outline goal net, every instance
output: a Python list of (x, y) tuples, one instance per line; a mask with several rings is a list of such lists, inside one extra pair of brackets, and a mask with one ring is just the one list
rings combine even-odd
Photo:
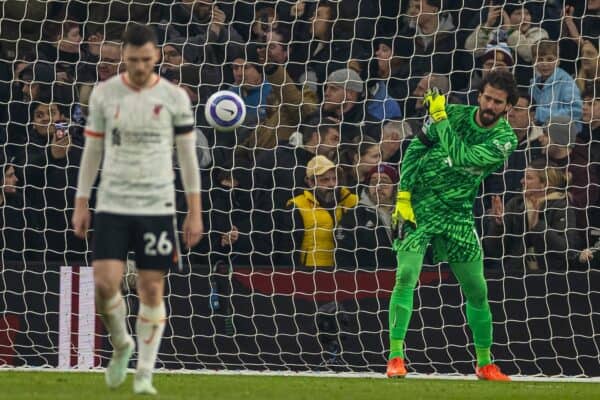
[[(597, 2), (569, 2), (565, 10), (556, 2), (480, 1), (304, 0), (250, 1), (213, 0), (61, 1), (6, 0), (0, 3), (0, 257), (0, 366), (86, 369), (107, 365), (111, 347), (94, 308), (91, 239), (77, 240), (70, 226), (89, 97), (94, 85), (123, 72), (120, 37), (130, 22), (146, 24), (155, 28), (162, 57), (156, 73), (187, 91), (195, 110), (206, 234), (198, 246), (182, 254), (183, 269), (169, 272), (166, 299), (169, 317), (156, 366), (171, 370), (218, 370), (384, 372), (388, 353), (388, 308), (396, 270), (390, 215), (406, 149), (426, 124), (422, 98), (427, 88), (436, 87), (453, 103), (478, 106), (480, 84), (493, 69), (511, 70), (519, 86), (519, 100), (506, 116), (520, 143), (503, 168), (484, 180), (474, 205), (475, 227), (482, 243), (494, 331), (492, 354), (504, 371), (514, 375), (588, 377), (599, 376), (600, 330), (600, 227), (598, 211), (600, 100)], [(472, 374), (475, 355), (460, 288), (446, 263), (437, 264), (428, 252), (415, 293), (414, 311), (406, 339), (406, 357), (411, 373)], [(232, 90), (244, 98), (247, 114), (243, 126), (232, 132), (215, 131), (204, 119), (205, 100), (217, 90)], [(122, 284), (133, 330), (138, 306), (133, 255)], [(337, 167), (336, 185), (312, 188), (316, 178), (330, 170), (323, 158)], [(176, 167), (177, 214), (180, 231), (185, 213), (185, 198)], [(309, 164), (318, 155), (322, 164)]]

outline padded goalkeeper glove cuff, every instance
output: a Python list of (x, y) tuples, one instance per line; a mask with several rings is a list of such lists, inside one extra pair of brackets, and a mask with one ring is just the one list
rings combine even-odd
[(445, 96), (439, 93), (439, 91), (436, 87), (426, 92), (424, 98), (423, 103), (427, 108), (430, 116), (436, 123), (443, 120), (448, 118), (445, 108), (446, 102)]

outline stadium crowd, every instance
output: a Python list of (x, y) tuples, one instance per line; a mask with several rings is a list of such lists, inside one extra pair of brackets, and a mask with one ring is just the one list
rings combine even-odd
[[(422, 98), (427, 88), (438, 87), (452, 103), (477, 104), (479, 82), (493, 69), (512, 70), (520, 88), (519, 101), (506, 116), (520, 142), (503, 169), (484, 181), (475, 209), (488, 267), (535, 271), (598, 268), (600, 256), (599, 162), (600, 158), (600, 1), (438, 0), (322, 0), (256, 1), (168, 0), (43, 2), (7, 0), (1, 12), (0, 43), (0, 162), (3, 172), (0, 182), (0, 246), (3, 262), (87, 263), (88, 243), (74, 237), (70, 225), (89, 96), (94, 85), (120, 73), (120, 38), (129, 21), (152, 25), (159, 38), (163, 60), (156, 68), (162, 77), (186, 89), (195, 108), (206, 236), (189, 254), (188, 262), (308, 267), (377, 269), (395, 267), (391, 219), (403, 154), (415, 134), (427, 123)], [(202, 109), (208, 97), (220, 88), (237, 92), (246, 102), (247, 116), (242, 128), (230, 133), (209, 128)], [(186, 206), (180, 189), (179, 210)]]

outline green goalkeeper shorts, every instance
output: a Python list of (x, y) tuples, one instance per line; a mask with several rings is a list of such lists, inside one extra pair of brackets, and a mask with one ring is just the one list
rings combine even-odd
[(410, 227), (406, 228), (403, 240), (397, 239), (394, 244), (394, 250), (400, 251), (425, 254), (428, 245), (431, 243), (433, 248), (434, 262), (469, 262), (482, 260), (482, 251), (479, 239), (473, 223), (469, 221), (465, 221), (457, 224), (419, 224), (416, 228)]

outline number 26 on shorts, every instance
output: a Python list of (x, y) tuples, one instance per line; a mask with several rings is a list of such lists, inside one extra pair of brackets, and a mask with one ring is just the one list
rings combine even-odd
[(152, 232), (148, 232), (144, 234), (143, 238), (146, 243), (144, 249), (145, 254), (149, 256), (155, 256), (158, 254), (165, 256), (171, 254), (173, 247), (173, 243), (168, 239), (167, 235), (168, 235), (167, 231), (162, 231), (157, 239), (156, 235)]

